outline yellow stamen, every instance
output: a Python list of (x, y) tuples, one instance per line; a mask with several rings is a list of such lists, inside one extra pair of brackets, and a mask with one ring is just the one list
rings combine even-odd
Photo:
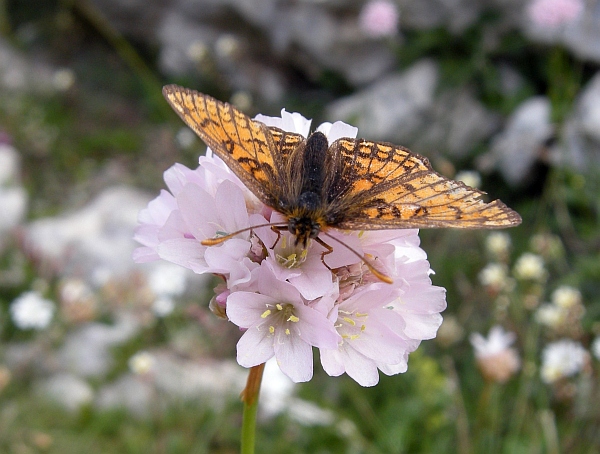
[(296, 316), (295, 315), (291, 315), (287, 320), (288, 321), (295, 322), (293, 323), (298, 322), (299, 322), (299, 318)]
[(272, 326), (269, 326), (269, 333), (272, 334), (276, 331), (275, 330), (274, 326), (270, 325)]
[(356, 322), (352, 319), (348, 317), (343, 317), (343, 320), (350, 324), (350, 325), (355, 326), (356, 324)]
[(276, 306), (276, 307), (279, 311), (283, 310), (283, 308), (281, 304), (277, 303)]
[(261, 318), (265, 318), (269, 316), (271, 314), (271, 310), (269, 309), (268, 309), (261, 314)]

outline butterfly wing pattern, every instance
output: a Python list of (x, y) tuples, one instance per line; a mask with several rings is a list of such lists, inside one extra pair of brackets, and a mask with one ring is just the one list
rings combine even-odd
[(379, 229), (444, 227), (492, 229), (509, 227), (520, 224), (521, 218), (517, 213), (498, 200), (486, 204), (481, 198), (486, 193), (470, 187), (461, 182), (448, 179), (435, 172), (427, 159), (405, 148), (388, 143), (344, 138), (336, 141), (330, 146), (328, 168), (329, 179), (326, 184), (332, 210), (345, 214), (338, 221), (338, 228), (368, 230)]
[[(403, 147), (388, 143), (346, 138), (338, 139), (322, 152), (312, 149), (308, 143), (320, 141), (309, 138), (266, 125), (250, 118), (229, 104), (218, 101), (211, 97), (176, 85), (169, 85), (162, 88), (165, 98), (188, 126), (213, 150), (261, 201), (290, 218), (300, 203), (295, 201), (308, 183), (312, 190), (318, 185), (319, 202), (308, 205), (308, 216), (319, 231), (331, 227), (354, 230), (445, 227), (491, 229), (515, 226), (521, 223), (520, 216), (498, 200), (486, 204), (481, 198), (484, 193), (463, 183), (445, 178), (433, 170), (427, 159)], [(313, 170), (315, 157), (323, 156), (323, 175), (317, 178), (310, 173), (306, 164), (310, 161)], [(306, 233), (303, 238), (305, 244), (308, 238)]]
[(163, 94), (169, 103), (187, 125), (212, 149), (257, 197), (267, 205), (272, 206), (277, 202), (271, 189), (274, 183), (282, 178), (281, 172), (284, 166), (281, 142), (287, 136), (283, 130), (272, 131), (263, 123), (253, 120), (229, 104), (221, 102), (209, 96), (175, 85), (168, 85), (163, 88)]

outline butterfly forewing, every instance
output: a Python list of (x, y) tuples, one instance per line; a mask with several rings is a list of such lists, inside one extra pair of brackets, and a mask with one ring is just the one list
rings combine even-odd
[(447, 179), (433, 171), (427, 159), (393, 144), (367, 141), (363, 139), (338, 139), (330, 148), (330, 168), (337, 169), (326, 183), (337, 196), (330, 202), (339, 228), (354, 229), (419, 228), (428, 227), (491, 228), (502, 228), (517, 225), (521, 222), (520, 216), (498, 200), (487, 204), (480, 198), (484, 193), (460, 182)]
[(184, 121), (228, 166), (257, 197), (272, 207), (276, 202), (276, 183), (284, 178), (284, 164), (280, 152), (281, 134), (274, 139), (272, 130), (260, 122), (253, 120), (232, 106), (195, 91), (175, 85), (168, 85), (163, 88), (163, 93), (168, 102)]

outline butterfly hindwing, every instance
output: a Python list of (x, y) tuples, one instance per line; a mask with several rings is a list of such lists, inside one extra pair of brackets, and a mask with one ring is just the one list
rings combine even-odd
[(333, 196), (330, 209), (335, 213), (339, 228), (356, 229), (416, 228), (431, 227), (486, 228), (501, 228), (519, 224), (521, 220), (518, 214), (498, 200), (486, 204), (481, 198), (484, 192), (468, 187), (462, 182), (450, 180), (436, 173), (431, 167), (427, 159), (411, 152), (405, 148), (388, 143), (367, 141), (363, 139), (339, 139), (331, 145), (329, 157), (331, 161), (328, 167), (335, 170), (331, 173), (332, 177), (326, 182)]

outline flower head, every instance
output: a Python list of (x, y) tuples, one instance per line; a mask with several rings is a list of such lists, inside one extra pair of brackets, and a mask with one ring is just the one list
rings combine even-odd
[(478, 333), (471, 334), (470, 341), (474, 348), (478, 366), (485, 378), (502, 383), (507, 381), (520, 367), (520, 360), (518, 354), (515, 349), (509, 347), (515, 340), (515, 334), (511, 332), (505, 332), (501, 326), (494, 326), (490, 331), (487, 338)]
[[(286, 220), (272, 208), (261, 203), (224, 164), (208, 150), (195, 171), (176, 164), (164, 174), (169, 191), (164, 191), (141, 212), (135, 239), (143, 245), (134, 252), (134, 259), (140, 263), (161, 259), (184, 266), (199, 274), (210, 273), (223, 277), (209, 306), (216, 314), (236, 324), (242, 332), (237, 348), (237, 362), (244, 367), (253, 367), (274, 357), (282, 371), (295, 382), (309, 381), (313, 373), (312, 348), (319, 348), (323, 368), (331, 375), (348, 374), (363, 386), (377, 384), (379, 370), (389, 375), (406, 371), (408, 354), (417, 348), (421, 340), (435, 337), (445, 305), (445, 289), (431, 285), (431, 271), (424, 251), (420, 248), (418, 230), (351, 231), (326, 230), (328, 247), (309, 239), (306, 247), (287, 231), (273, 231), (268, 224), (285, 224)], [(279, 118), (258, 116), (257, 121), (306, 136), (310, 133), (310, 121), (300, 115), (283, 111)], [(331, 142), (342, 137), (356, 137), (358, 129), (337, 121), (317, 127)], [(240, 231), (237, 235), (213, 246), (203, 246), (200, 241)], [(383, 283), (373, 272), (374, 268), (393, 278), (394, 284)], [(361, 257), (365, 257), (371, 263), (367, 267)]]
[(544, 27), (556, 27), (574, 20), (581, 14), (584, 8), (584, 2), (581, 0), (534, 0), (528, 7), (528, 13), (530, 18), (536, 25)]
[(572, 308), (578, 306), (582, 304), (582, 299), (581, 292), (577, 289), (573, 287), (567, 286), (561, 286), (556, 289), (552, 294), (552, 303), (559, 307), (566, 309)]
[(146, 351), (139, 351), (129, 358), (128, 363), (129, 368), (134, 374), (141, 375), (147, 375), (153, 370), (156, 365), (156, 361), (153, 355)]
[(510, 236), (504, 232), (492, 232), (486, 239), (486, 249), (496, 258), (500, 260), (506, 261), (510, 252), (511, 242)]
[(537, 310), (535, 314), (535, 318), (537, 322), (541, 324), (552, 328), (557, 329), (564, 323), (566, 314), (563, 309), (553, 304), (542, 304)]
[(55, 310), (55, 306), (53, 302), (42, 297), (41, 294), (35, 291), (30, 291), (24, 293), (13, 301), (10, 307), (11, 316), (14, 323), (19, 329), (35, 329), (40, 330), (45, 328), (49, 325)]
[(299, 291), (290, 283), (277, 279), (267, 267), (263, 266), (254, 271), (257, 291), (238, 291), (231, 293), (227, 300), (227, 314), (230, 320), (245, 331), (238, 344), (237, 351), (238, 363), (245, 367), (252, 367), (265, 362), (274, 356), (283, 372), (296, 382), (308, 381), (312, 376), (312, 346), (332, 349), (337, 346), (339, 335), (324, 313), (315, 308), (321, 305), (326, 307), (333, 306), (333, 296), (323, 297), (309, 305), (302, 297)]
[(395, 35), (397, 31), (399, 19), (399, 14), (397, 6), (392, 2), (388, 0), (372, 0), (365, 4), (360, 13), (358, 21), (360, 29), (368, 36), (376, 38)]
[(471, 187), (477, 188), (481, 187), (481, 177), (479, 172), (471, 170), (465, 170), (457, 173), (455, 177), (456, 181), (461, 181), (467, 185)]
[(531, 250), (540, 255), (548, 261), (556, 260), (558, 258), (564, 255), (564, 247), (560, 238), (556, 235), (545, 233), (540, 233), (532, 236), (530, 243)]
[(67, 278), (59, 285), (59, 295), (61, 310), (61, 314), (67, 321), (76, 322), (81, 322), (88, 321), (94, 318), (97, 312), (98, 303), (97, 299), (92, 290), (85, 281), (77, 278)]
[(538, 255), (530, 253), (525, 253), (516, 261), (514, 268), (514, 274), (517, 279), (528, 281), (526, 280), (542, 282), (546, 280), (547, 274), (542, 257)]
[(551, 294), (551, 303), (544, 304), (538, 308), (535, 315), (536, 319), (539, 323), (548, 327), (560, 334), (571, 337), (577, 337), (581, 335), (582, 328), (580, 322), (585, 313), (585, 308), (582, 302), (582, 296), (578, 289), (567, 286), (560, 286)]
[(493, 293), (497, 293), (501, 290), (509, 285), (510, 281), (506, 265), (499, 263), (489, 263), (481, 270), (478, 276), (480, 282)]
[(562, 378), (572, 376), (581, 371), (589, 360), (589, 354), (580, 343), (569, 339), (564, 339), (547, 345), (542, 353), (542, 357), (541, 376), (543, 381), (547, 383), (552, 383)]

